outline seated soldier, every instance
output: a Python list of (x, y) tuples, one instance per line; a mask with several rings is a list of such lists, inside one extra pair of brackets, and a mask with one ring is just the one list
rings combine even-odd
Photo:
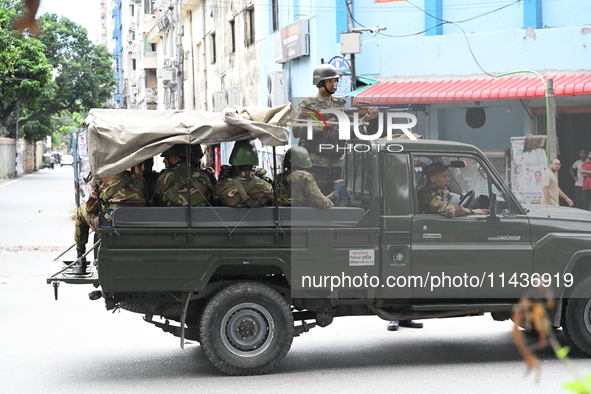
[(313, 207), (323, 209), (333, 207), (338, 200), (338, 194), (334, 190), (329, 196), (325, 197), (318, 187), (313, 175), (303, 169), (312, 167), (312, 163), (307, 148), (296, 146), (288, 150), (285, 155), (284, 166), (286, 170), (282, 175), (281, 179), (277, 186), (280, 188), (281, 205), (299, 207)]
[(137, 165), (133, 167), (133, 171), (137, 174), (141, 175), (144, 179), (146, 186), (146, 201), (150, 201), (155, 188), (156, 184), (159, 174), (155, 171), (153, 171), (154, 159), (150, 158)]
[[(168, 160), (168, 167), (159, 175), (151, 201), (151, 206), (187, 206), (189, 203), (187, 185), (189, 183), (190, 200), (191, 206), (205, 206), (210, 205), (214, 201), (213, 188), (212, 183), (209, 176), (197, 166), (191, 165), (188, 169), (187, 156), (187, 145), (183, 144), (177, 144), (170, 148), (162, 154)], [(201, 151), (200, 146), (196, 152), (198, 156)], [(188, 170), (190, 174), (189, 180), (187, 174)]]
[(146, 207), (145, 190), (145, 183), (143, 178), (138, 174), (128, 171), (124, 171), (121, 173), (101, 180), (99, 184), (99, 197), (94, 186), (87, 201), (84, 205), (79, 206), (76, 212), (76, 222), (75, 237), (77, 256), (77, 261), (74, 267), (74, 274), (79, 275), (86, 274), (87, 260), (82, 257), (86, 251), (86, 243), (88, 242), (89, 230), (91, 228), (98, 234), (99, 216), (99, 200), (101, 205), (101, 212), (110, 215), (116, 208), (125, 206)]
[(234, 146), (229, 161), (232, 167), (231, 177), (220, 179), (219, 185), (221, 205), (236, 207), (257, 207), (273, 205), (273, 190), (270, 183), (254, 175), (254, 168), (258, 163), (258, 158), (257, 153), (253, 145), (247, 141), (237, 141)]
[(418, 191), (419, 210), (428, 213), (437, 213), (449, 218), (454, 217), (463, 216), (469, 214), (475, 214), (484, 215), (490, 212), (486, 209), (475, 209), (465, 208), (459, 205), (454, 205), (447, 202), (443, 196), (443, 191), (448, 187), (450, 180), (448, 170), (448, 166), (440, 162), (434, 162), (427, 166), (423, 171), (427, 180), (427, 184)]

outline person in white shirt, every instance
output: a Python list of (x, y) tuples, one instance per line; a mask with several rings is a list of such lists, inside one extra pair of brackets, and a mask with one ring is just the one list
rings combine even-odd
[(580, 159), (574, 162), (570, 169), (570, 173), (573, 178), (575, 182), (575, 203), (576, 208), (583, 208), (583, 204), (582, 189), (584, 178), (581, 173), (581, 167), (583, 163), (587, 160), (587, 152), (585, 149), (581, 149), (579, 152)]
[(546, 171), (543, 175), (542, 182), (542, 189), (543, 193), (542, 200), (542, 205), (552, 205), (559, 206), (559, 196), (565, 200), (569, 206), (573, 206), (573, 201), (567, 196), (561, 190), (558, 185), (558, 171), (560, 168), (561, 164), (559, 159), (552, 159), (550, 163), (550, 169)]

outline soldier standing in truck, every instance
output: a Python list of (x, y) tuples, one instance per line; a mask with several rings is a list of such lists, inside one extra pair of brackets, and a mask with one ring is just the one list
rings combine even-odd
[[(325, 196), (329, 194), (334, 190), (334, 181), (341, 177), (343, 149), (345, 141), (339, 141), (339, 131), (337, 126), (332, 125), (327, 128), (323, 126), (314, 126), (312, 139), (307, 139), (307, 127), (293, 127), (293, 135), (300, 139), (298, 145), (307, 149), (313, 165), (308, 170), (314, 177), (319, 188)], [(321, 64), (313, 70), (313, 83), (318, 89), (316, 96), (307, 98), (300, 103), (296, 119), (300, 120), (309, 118), (315, 112), (331, 108), (343, 108), (346, 104), (346, 99), (332, 96), (337, 90), (339, 75), (335, 67), (329, 64)], [(369, 113), (365, 115), (362, 121), (370, 120), (378, 116), (378, 108), (372, 107), (368, 109)], [(329, 123), (337, 120), (336, 116), (329, 114), (323, 118)], [(321, 143), (323, 147), (321, 151), (320, 147)]]

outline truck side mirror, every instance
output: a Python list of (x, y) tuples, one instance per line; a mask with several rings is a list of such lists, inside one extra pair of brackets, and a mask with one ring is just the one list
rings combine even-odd
[(499, 218), (496, 214), (496, 203), (497, 199), (495, 193), (492, 193), (490, 203), (490, 210), (489, 214), (487, 218), (487, 223), (489, 224), (493, 224), (500, 223), (500, 219)]

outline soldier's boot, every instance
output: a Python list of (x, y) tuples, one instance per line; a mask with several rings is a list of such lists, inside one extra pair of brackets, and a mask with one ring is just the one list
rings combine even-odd
[(78, 247), (76, 248), (77, 254), (77, 260), (74, 266), (73, 270), (73, 274), (78, 275), (84, 275), (86, 274), (87, 262), (86, 257), (83, 257), (86, 251), (86, 247)]

